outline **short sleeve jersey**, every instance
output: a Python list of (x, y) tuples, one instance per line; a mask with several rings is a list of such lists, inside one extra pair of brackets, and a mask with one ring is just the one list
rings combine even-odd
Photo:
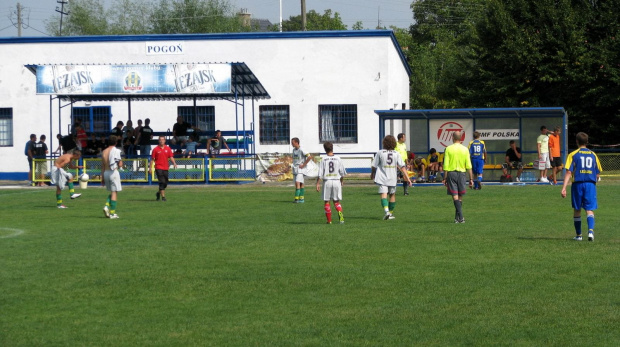
[(407, 157), (407, 152), (406, 143), (397, 142), (395, 150), (399, 153), (402, 159), (405, 160)]
[(434, 155), (430, 154), (428, 155), (426, 159), (426, 163), (431, 164), (431, 163), (440, 162), (440, 163), (443, 162), (443, 154), (441, 153), (435, 153)]
[(602, 170), (600, 162), (596, 154), (592, 151), (586, 148), (579, 148), (568, 155), (565, 168), (572, 173), (572, 182), (588, 182), (597, 183), (597, 176)]
[(323, 156), (319, 166), (319, 177), (325, 180), (338, 180), (346, 175), (346, 170), (340, 157), (334, 155), (332, 156)]
[(560, 147), (560, 136), (558, 135), (550, 135), (549, 138), (549, 149), (553, 157), (559, 157), (561, 156)]
[(164, 170), (169, 170), (169, 163), (168, 159), (173, 157), (173, 152), (169, 146), (165, 145), (164, 147), (157, 146), (153, 149), (152, 154), (152, 158), (155, 162), (155, 169)]
[(292, 158), (293, 174), (298, 174), (299, 166), (304, 163), (305, 159), (306, 158), (308, 154), (306, 153), (300, 147), (296, 149), (294, 147), (292, 153)]
[[(521, 162), (521, 158), (518, 157), (512, 149), (513, 148), (509, 148), (506, 152), (506, 156), (509, 157), (509, 161), (512, 162)], [(521, 153), (521, 149), (519, 147), (515, 147), (517, 152), (520, 154)]]
[(470, 154), (468, 150), (465, 146), (460, 143), (454, 143), (446, 148), (444, 155), (444, 171), (449, 172), (451, 171), (464, 172), (472, 168)]
[(118, 164), (121, 160), (121, 150), (115, 147), (110, 150), (110, 151), (108, 155), (109, 164), (110, 168), (106, 168), (106, 170), (117, 170), (118, 168)]
[(472, 160), (484, 160), (485, 143), (481, 140), (475, 139), (469, 143), (469, 152)]
[(540, 153), (548, 153), (549, 151), (549, 136), (541, 134), (541, 135), (538, 136), (537, 140), (537, 144), (540, 144)]
[(398, 177), (397, 172), (398, 169), (405, 166), (404, 162), (399, 153), (394, 150), (385, 150), (385, 149), (376, 153), (372, 165), (376, 169), (374, 182), (377, 184), (385, 186), (396, 186)]

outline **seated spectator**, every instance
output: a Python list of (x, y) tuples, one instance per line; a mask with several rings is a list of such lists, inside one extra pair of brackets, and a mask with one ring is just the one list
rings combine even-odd
[(517, 183), (521, 181), (520, 177), (523, 170), (522, 158), (521, 149), (517, 147), (515, 141), (512, 139), (509, 143), (510, 147), (506, 152), (505, 161), (502, 165), (503, 175), (505, 176), (509, 176), (509, 170), (514, 169), (518, 169), (516, 179)]
[(214, 158), (219, 155), (223, 145), (230, 153), (230, 149), (225, 139), (221, 134), (221, 130), (216, 130), (215, 134), (212, 138), (208, 139), (206, 145), (208, 153), (210, 158)]
[(422, 183), (426, 181), (426, 170), (428, 166), (426, 159), (417, 157), (412, 153), (410, 153), (408, 162), (407, 167), (409, 171), (413, 171), (417, 173), (417, 178), (416, 182)]
[(442, 179), (444, 175), (443, 170), (443, 154), (437, 152), (435, 148), (431, 148), (429, 154), (426, 159), (426, 161), (428, 164), (429, 178), (429, 182), (435, 182), (437, 173), (441, 173)]
[(91, 133), (91, 138), (87, 141), (87, 145), (84, 151), (84, 154), (88, 156), (95, 156), (100, 153), (101, 149), (100, 145), (99, 147), (99, 142), (97, 138), (95, 133)]
[(194, 141), (194, 136), (189, 136), (186, 145), (186, 147), (183, 153), (183, 158), (190, 158), (196, 154), (196, 150), (197, 142)]
[(182, 116), (177, 116), (177, 122), (173, 126), (173, 136), (171, 140), (171, 144), (175, 145), (184, 146), (188, 139), (188, 129), (193, 127), (191, 125), (185, 122)]

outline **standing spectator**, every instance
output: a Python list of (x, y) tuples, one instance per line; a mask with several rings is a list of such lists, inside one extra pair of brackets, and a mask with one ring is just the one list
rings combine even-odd
[(103, 150), (101, 158), (102, 163), (101, 170), (101, 184), (105, 186), (110, 193), (103, 208), (104, 215), (108, 218), (113, 219), (118, 219), (119, 217), (116, 213), (118, 192), (122, 191), (121, 180), (118, 170), (122, 168), (123, 164), (121, 156), (121, 151), (115, 146), (118, 140), (115, 135), (111, 135), (108, 140), (108, 147)]
[(483, 175), (483, 170), (486, 159), (487, 154), (485, 145), (484, 141), (480, 140), (480, 132), (476, 131), (473, 133), (474, 139), (469, 144), (469, 150), (472, 166), (473, 174), (477, 176), (477, 178), (474, 182), (474, 189), (481, 189), (482, 185)]
[(78, 133), (77, 128), (80, 127), (81, 127), (81, 121), (79, 118), (75, 118), (72, 125), (71, 124), (70, 132), (69, 136), (70, 135), (75, 138), (77, 138)]
[(444, 169), (446, 176), (443, 182), (447, 189), (447, 194), (451, 196), (455, 207), (455, 223), (465, 223), (462, 208), (462, 200), (467, 191), (466, 176), (466, 172), (469, 173), (469, 186), (473, 188), (473, 180), (472, 165), (469, 150), (461, 142), (461, 131), (455, 131), (453, 134), (453, 144), (447, 147), (444, 153)]
[(182, 116), (178, 116), (177, 118), (177, 122), (173, 125), (173, 137), (172, 144), (177, 144), (180, 146), (184, 145), (187, 140), (187, 130), (192, 126), (187, 123), (184, 120)]
[(332, 220), (332, 214), (330, 200), (333, 200), (334, 206), (338, 213), (340, 224), (344, 224), (344, 219), (342, 207), (340, 203), (342, 199), (342, 188), (344, 176), (346, 175), (346, 171), (340, 157), (334, 155), (333, 150), (333, 144), (330, 142), (325, 142), (323, 146), (326, 152), (326, 156), (322, 158), (319, 168), (319, 174), (316, 183), (316, 190), (320, 192), (321, 186), (321, 180), (323, 180), (323, 196), (325, 212), (328, 224), (331, 224)]
[(557, 184), (557, 175), (562, 169), (563, 164), (562, 164), (560, 140), (561, 128), (560, 126), (556, 126), (553, 133), (550, 133), (549, 138), (549, 147), (551, 158), (552, 175), (553, 179), (553, 185)]
[[(401, 158), (405, 161), (407, 157), (406, 136), (407, 135), (403, 133), (399, 133), (397, 136), (397, 142), (395, 150), (400, 154)], [(399, 171), (398, 174), (399, 178), (402, 183), (404, 191), (404, 195), (409, 195), (408, 192), (408, 186), (407, 182), (404, 178), (401, 171)]]
[(27, 157), (29, 165), (28, 180), (30, 185), (34, 185), (33, 178), (33, 165), (34, 149), (33, 147), (36, 142), (37, 136), (36, 138), (36, 134), (31, 134), (30, 136), (30, 140), (26, 142), (24, 153)]
[(151, 141), (153, 137), (153, 131), (150, 126), (150, 118), (145, 118), (145, 124), (140, 130), (137, 134), (136, 140), (136, 144), (139, 145), (140, 155), (143, 156), (147, 156), (151, 154)]
[(512, 169), (516, 169), (518, 170), (516, 178), (516, 181), (519, 182), (521, 181), (520, 177), (523, 169), (521, 148), (516, 146), (516, 142), (514, 140), (510, 140), (509, 144), (509, 148), (506, 152), (505, 159), (505, 163), (502, 164), (503, 176), (509, 176), (509, 172), (508, 170)]
[(37, 165), (35, 161), (35, 166), (37, 174), (37, 177), (39, 181), (37, 184), (39, 186), (45, 186), (44, 180), (48, 169), (47, 164), (46, 157), (49, 152), (46, 143), (45, 144), (46, 139), (46, 135), (40, 135), (40, 141), (34, 145), (35, 149), (34, 158), (39, 159), (43, 159)]
[(84, 166), (76, 166), (72, 161), (80, 159), (81, 153), (79, 150), (76, 149), (69, 153), (64, 154), (57, 158), (51, 172), (51, 184), (56, 186), (56, 190), (57, 208), (62, 209), (68, 208), (62, 204), (62, 191), (66, 185), (68, 185), (71, 199), (79, 198), (81, 195), (74, 192), (73, 178), (72, 174), (64, 171), (64, 167), (67, 166), (71, 169), (82, 169)]
[(230, 153), (230, 149), (226, 142), (225, 138), (221, 134), (221, 130), (216, 130), (214, 135), (212, 138), (208, 139), (206, 145), (209, 157), (214, 158), (219, 155), (220, 151), (223, 145)]
[(133, 123), (131, 119), (129, 119), (126, 123), (126, 124), (122, 129), (122, 142), (124, 143), (126, 139), (127, 139), (129, 135), (128, 134), (134, 130), (133, 125)]
[(135, 149), (134, 144), (136, 140), (133, 128), (129, 129), (127, 132), (124, 139), (123, 146), (124, 152), (127, 158), (132, 158), (135, 154)]
[(86, 132), (81, 125), (82, 124), (78, 124), (75, 128), (76, 133), (75, 137), (77, 145), (79, 150), (83, 151), (87, 148), (88, 137)]
[(405, 164), (399, 153), (394, 150), (396, 146), (396, 139), (391, 135), (387, 135), (383, 140), (383, 149), (376, 153), (372, 165), (371, 179), (379, 186), (379, 193), (381, 196), (381, 204), (384, 210), (384, 220), (395, 219), (393, 214), (396, 204), (396, 200), (395, 196), (397, 181), (397, 169), (402, 172), (403, 177), (411, 187), (411, 181), (406, 170)]
[(312, 160), (312, 156), (308, 153), (305, 153), (300, 147), (300, 139), (296, 137), (291, 140), (291, 145), (293, 146), (292, 157), (292, 173), (294, 178), (295, 184), (295, 194), (294, 203), (304, 203), (305, 201), (304, 196), (305, 192), (304, 181), (304, 175), (302, 170), (305, 168), (307, 163)]
[(540, 173), (539, 182), (549, 183), (547, 176), (547, 171), (550, 167), (549, 139), (547, 127), (543, 125), (540, 129), (541, 133), (537, 139), (538, 163), (538, 169)]
[(143, 123), (141, 119), (138, 119), (137, 124), (137, 125), (134, 129), (134, 133), (136, 137), (138, 136), (143, 126)]
[(122, 131), (124, 123), (122, 121), (118, 121), (116, 126), (111, 130), (111, 135), (115, 135), (117, 138), (117, 142), (116, 147), (121, 148), (122, 148), (122, 143), (123, 131)]
[(171, 160), (176, 170), (177, 165), (174, 159), (174, 154), (170, 147), (166, 145), (165, 136), (159, 136), (158, 142), (158, 146), (155, 147), (152, 152), (152, 161), (154, 161), (154, 165), (159, 184), (159, 190), (156, 194), (156, 201), (166, 201), (165, 192), (169, 178), (169, 160)]
[(580, 132), (576, 135), (576, 141), (579, 148), (568, 155), (566, 162), (566, 174), (561, 192), (561, 197), (566, 198), (566, 188), (569, 182), (572, 178), (571, 195), (571, 204), (574, 211), (573, 218), (576, 235), (573, 240), (582, 241), (581, 222), (581, 208), (585, 209), (587, 215), (588, 241), (594, 241), (594, 229), (595, 225), (594, 210), (598, 209), (597, 200), (596, 184), (602, 171), (599, 159), (595, 153), (587, 148), (588, 136), (586, 133)]
[(53, 154), (61, 154), (62, 146), (62, 140), (63, 136), (61, 134), (57, 134), (56, 139), (57, 137), (58, 145), (58, 146), (54, 152), (51, 153)]

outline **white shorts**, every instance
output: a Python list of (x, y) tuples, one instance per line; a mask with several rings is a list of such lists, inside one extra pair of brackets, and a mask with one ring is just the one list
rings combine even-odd
[(342, 187), (339, 180), (329, 179), (331, 180), (323, 180), (323, 201), (329, 201), (331, 200), (336, 201), (342, 201)]
[(541, 153), (541, 157), (538, 162), (538, 170), (543, 170), (551, 168), (549, 156), (549, 155), (548, 151), (547, 153)]
[(67, 182), (72, 180), (73, 179), (73, 175), (71, 173), (67, 173), (64, 169), (60, 168), (60, 169), (55, 166), (53, 168), (52, 166), (51, 177), (51, 184), (56, 186), (62, 190), (66, 186)]
[(295, 176), (295, 182), (299, 182), (303, 184), (304, 182), (304, 175), (301, 173), (299, 173), (293, 176)]
[(379, 189), (378, 190), (379, 194), (387, 194), (392, 195), (396, 193), (396, 188), (395, 186), (391, 186), (379, 185)]
[(116, 170), (111, 171), (107, 169), (104, 173), (104, 177), (106, 189), (111, 192), (115, 192), (122, 191), (121, 180), (119, 172)]

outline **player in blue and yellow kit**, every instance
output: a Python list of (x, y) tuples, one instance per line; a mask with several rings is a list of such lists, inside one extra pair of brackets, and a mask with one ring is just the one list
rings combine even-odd
[(585, 209), (587, 214), (588, 240), (593, 242), (595, 221), (593, 211), (597, 209), (597, 202), (596, 183), (602, 170), (599, 159), (595, 153), (587, 148), (588, 139), (588, 135), (580, 131), (576, 136), (577, 144), (579, 148), (568, 155), (565, 167), (567, 171), (565, 176), (561, 194), (564, 199), (566, 196), (566, 188), (572, 177), (571, 196), (571, 200), (574, 211), (574, 225), (576, 233), (574, 240), (578, 241), (582, 241), (581, 230), (581, 208)]
[(473, 135), (475, 139), (469, 143), (469, 151), (471, 159), (472, 164), (472, 168), (473, 174), (477, 176), (477, 178), (474, 182), (473, 189), (481, 189), (482, 185), (484, 164), (487, 156), (485, 142), (479, 139), (481, 134), (476, 130)]

